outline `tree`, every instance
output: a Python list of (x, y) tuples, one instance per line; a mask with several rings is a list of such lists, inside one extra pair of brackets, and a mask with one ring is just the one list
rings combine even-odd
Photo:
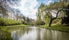
[[(46, 15), (44, 15), (44, 17), (43, 17), (44, 19), (43, 20), (45, 19), (44, 23), (46, 20), (49, 20), (47, 19), (48, 18), (50, 19), (50, 23), (49, 23), (49, 26), (51, 26), (53, 20), (57, 19), (57, 18), (61, 18), (62, 21), (62, 18), (63, 18), (63, 20), (67, 19), (68, 20), (67, 18), (68, 18), (68, 17), (67, 18), (64, 18), (65, 16), (62, 15), (64, 13), (65, 15), (68, 15), (69, 12), (67, 10), (63, 10), (66, 9), (66, 8), (69, 9), (69, 6), (68, 5), (69, 5), (68, 0), (60, 0), (60, 2), (55, 2), (50, 4), (50, 5), (44, 5), (44, 4), (41, 4), (41, 6), (39, 8), (41, 10), (41, 12), (39, 12), (42, 15), (43, 13), (42, 12), (45, 12), (46, 13)], [(50, 12), (51, 10), (56, 10), (57, 11), (57, 14), (56, 17), (54, 18), (50, 15), (51, 13), (49, 13), (45, 11), (49, 11)], [(58, 13), (60, 12), (60, 14), (59, 14), (60, 16), (58, 17)], [(62, 11), (62, 12), (61, 12)], [(65, 12), (66, 12), (66, 13)], [(47, 13), (48, 13), (48, 14)], [(61, 15), (60, 14), (61, 14)], [(49, 16), (49, 17), (48, 17)], [(63, 22), (64, 22), (64, 21)]]
[(61, 2), (68, 2), (69, 0), (58, 0)]

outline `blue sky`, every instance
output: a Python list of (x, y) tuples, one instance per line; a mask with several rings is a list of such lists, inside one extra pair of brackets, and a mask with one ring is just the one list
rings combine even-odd
[(21, 5), (15, 8), (18, 8), (20, 10), (23, 15), (30, 18), (34, 19), (38, 18), (36, 17), (36, 13), (38, 9), (38, 7), (39, 7), (41, 3), (43, 3), (47, 5), (50, 4), (50, 3), (55, 1), (56, 2), (58, 0), (21, 0), (20, 4)]

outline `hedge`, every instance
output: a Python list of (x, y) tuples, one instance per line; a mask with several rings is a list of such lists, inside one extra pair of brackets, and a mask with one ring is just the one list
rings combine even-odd
[(19, 21), (8, 19), (4, 18), (0, 18), (0, 26), (6, 25), (4, 26), (9, 25), (13, 25), (20, 24)]

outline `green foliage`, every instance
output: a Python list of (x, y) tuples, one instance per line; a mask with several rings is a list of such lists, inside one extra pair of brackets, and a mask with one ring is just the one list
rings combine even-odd
[(35, 22), (35, 25), (44, 25), (46, 23), (44, 21), (38, 20)]
[(47, 6), (43, 4), (42, 3), (38, 9), (42, 11), (46, 9)]
[(28, 25), (29, 23), (26, 21), (22, 21), (22, 24)]
[(20, 24), (18, 21), (9, 19), (4, 18), (0, 18), (0, 24), (1, 26), (6, 25), (4, 26), (8, 25), (11, 25)]
[(44, 22), (47, 24), (49, 24), (50, 18), (50, 13), (46, 13), (43, 18)]
[[(49, 24), (51, 14), (47, 12), (44, 11), (56, 10), (56, 11), (62, 8), (67, 8), (69, 4), (69, 2), (63, 1), (65, 2), (62, 1), (60, 2), (55, 2), (48, 5), (41, 4), (38, 10), (38, 13), (36, 14), (41, 15), (36, 17), (38, 18), (36, 19), (39, 19), (39, 17), (42, 21), (43, 20), (46, 24)], [(66, 17), (65, 16), (65, 12), (63, 11), (62, 10), (58, 16), (58, 18)], [(61, 23), (61, 19), (57, 19), (53, 21), (53, 24), (60, 24)], [(45, 13), (44, 16), (42, 12), (46, 12)], [(43, 16), (44, 17), (40, 16), (43, 15)], [(43, 18), (43, 19), (40, 18), (43, 17), (41, 18)], [(37, 23), (38, 23), (38, 22), (37, 21)]]
[(51, 3), (51, 4), (46, 6), (45, 9), (45, 10), (49, 10), (50, 8), (50, 10), (57, 9), (55, 10), (62, 8), (67, 7), (69, 4), (68, 2), (53, 2), (55, 3)]

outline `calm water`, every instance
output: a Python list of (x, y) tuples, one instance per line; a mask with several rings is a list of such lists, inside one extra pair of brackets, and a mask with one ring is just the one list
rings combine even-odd
[(45, 29), (44, 28), (34, 27), (35, 26), (31, 27), (27, 28), (29, 27), (25, 28), (23, 28), (19, 30), (15, 31), (12, 32), (11, 35), (13, 39), (14, 40), (69, 40), (69, 33), (62, 32), (58, 31)]

